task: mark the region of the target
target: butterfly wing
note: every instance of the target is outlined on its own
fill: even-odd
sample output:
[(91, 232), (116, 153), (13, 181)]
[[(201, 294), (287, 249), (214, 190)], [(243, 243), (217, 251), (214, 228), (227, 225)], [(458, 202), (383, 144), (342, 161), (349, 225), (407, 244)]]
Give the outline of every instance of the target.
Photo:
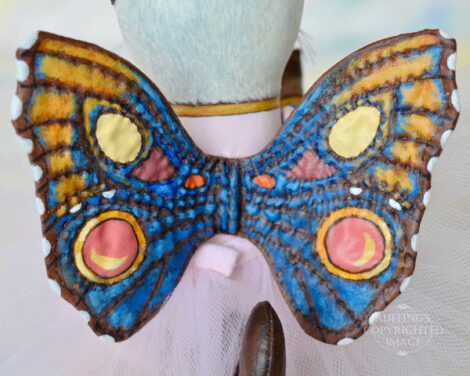
[(363, 334), (377, 316), (407, 285), (415, 264), (419, 225), (430, 195), (431, 171), (444, 144), (457, 122), (459, 108), (455, 77), (455, 42), (438, 31), (427, 30), (380, 41), (353, 53), (330, 70), (315, 84), (285, 124), (275, 141), (262, 153), (244, 162), (246, 196), (243, 209), (242, 232), (263, 250), (290, 306), (305, 331), (316, 338), (328, 343), (346, 344)]
[(184, 131), (163, 96), (142, 73), (120, 58), (96, 46), (41, 32), (18, 50), (18, 89), (12, 105), (12, 121), (29, 155), (36, 184), (38, 209), (41, 216), (44, 237), (43, 242), (49, 281), (54, 290), (78, 309), (96, 333), (106, 339), (122, 340), (130, 336), (155, 315), (176, 285), (197, 245), (214, 234), (215, 193), (217, 165), (203, 157)]

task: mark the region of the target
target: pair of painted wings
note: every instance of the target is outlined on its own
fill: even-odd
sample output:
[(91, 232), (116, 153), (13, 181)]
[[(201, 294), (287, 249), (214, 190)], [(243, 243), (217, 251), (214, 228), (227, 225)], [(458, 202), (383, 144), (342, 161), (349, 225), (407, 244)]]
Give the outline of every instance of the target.
[(204, 155), (188, 136), (162, 94), (139, 70), (120, 58), (96, 46), (41, 32), (18, 49), (18, 89), (12, 105), (12, 121), (29, 155), (37, 188), (37, 201), (43, 228), (43, 247), (51, 286), (82, 313), (93, 330), (104, 339), (120, 341), (132, 335), (156, 314), (173, 291), (198, 246), (217, 233), (237, 234), (250, 240), (261, 249), (293, 313), (308, 334), (326, 343), (345, 344), (363, 334), (377, 315), (406, 287), (415, 265), (419, 224), (429, 198), (431, 170), (458, 118), (459, 107), (455, 81), (455, 42), (438, 31), (429, 30), (387, 39), (359, 50), (332, 68), (310, 89), (275, 139), (261, 154), (237, 161)]

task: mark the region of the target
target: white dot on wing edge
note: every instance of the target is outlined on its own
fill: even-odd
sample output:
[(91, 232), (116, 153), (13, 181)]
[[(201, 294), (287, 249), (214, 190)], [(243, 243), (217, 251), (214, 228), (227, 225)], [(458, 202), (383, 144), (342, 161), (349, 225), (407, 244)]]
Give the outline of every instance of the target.
[(23, 82), (28, 78), (30, 71), (29, 72), (29, 67), (25, 61), (21, 60), (17, 60), (16, 63), (16, 78), (18, 82)]
[(447, 39), (452, 39), (452, 37), (446, 32), (442, 30), (439, 30), (440, 33), (442, 37), (443, 37)]
[(354, 342), (354, 339), (347, 337), (345, 338), (344, 338), (337, 342), (338, 347), (339, 346), (343, 346), (348, 345)]
[(417, 252), (418, 244), (418, 234), (414, 235), (411, 239), (411, 247), (414, 252)]
[(382, 313), (379, 311), (375, 311), (377, 312), (372, 313), (370, 317), (369, 318), (369, 325), (373, 325), (380, 315)]
[(452, 53), (448, 58), (447, 61), (447, 65), (449, 69), (455, 71), (456, 69), (456, 53)]
[(433, 157), (428, 161), (427, 168), (428, 172), (431, 173), (438, 159), (437, 157)]
[(43, 175), (43, 171), (41, 167), (39, 166), (36, 165), (32, 166), (32, 172), (34, 181), (37, 182), (41, 179)]
[(42, 245), (44, 256), (45, 257), (46, 257), (50, 254), (51, 250), (51, 244), (47, 238), (43, 237), (42, 241)]
[(459, 94), (457, 89), (456, 89), (452, 92), (451, 101), (452, 99), (452, 104), (456, 111), (459, 112), (460, 112), (460, 101)]
[(36, 42), (38, 38), (39, 32), (38, 30), (30, 35), (20, 44), (20, 48), (23, 49), (28, 49), (32, 47)]
[(29, 154), (32, 152), (33, 148), (33, 144), (32, 140), (28, 139), (29, 138), (24, 138), (20, 136), (19, 135), (19, 140), (26, 153)]
[(61, 296), (61, 289), (59, 285), (55, 280), (49, 279), (48, 282), (51, 289), (59, 296)]
[(400, 286), (400, 292), (403, 293), (407, 288), (410, 282), (411, 278), (412, 277), (408, 277), (406, 278), (405, 278)]
[(83, 319), (86, 323), (89, 323), (91, 319), (90, 314), (86, 311), (82, 311), (84, 310), (78, 312), (80, 313), (80, 314)]
[(37, 208), (39, 215), (43, 215), (45, 211), (44, 203), (43, 202), (40, 198), (36, 197), (36, 202)]
[(108, 335), (101, 335), (103, 336), (99, 336), (99, 339), (104, 342), (107, 343), (114, 343), (115, 341), (115, 340), (112, 336)]
[(10, 116), (12, 121), (17, 121), (20, 116), (22, 112), (23, 106), (23, 104), (17, 95), (14, 95), (11, 103), (10, 112)]
[(445, 145), (449, 137), (452, 133), (452, 130), (448, 130), (444, 132), (441, 137), (441, 147), (443, 148)]
[(424, 194), (423, 198), (423, 202), (424, 206), (428, 206), (428, 205), (430, 198), (431, 193), (432, 192), (428, 191)]

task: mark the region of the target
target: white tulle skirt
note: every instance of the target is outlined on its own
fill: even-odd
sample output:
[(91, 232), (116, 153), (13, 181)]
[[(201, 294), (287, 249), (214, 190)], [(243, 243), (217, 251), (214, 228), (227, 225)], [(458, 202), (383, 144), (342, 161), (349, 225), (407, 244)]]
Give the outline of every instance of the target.
[[(407, 289), (389, 306), (362, 337), (347, 346), (337, 346), (324, 344), (306, 335), (290, 311), (260, 251), (245, 239), (220, 235), (199, 249), (171, 297), (158, 315), (129, 340), (117, 344), (100, 342), (74, 308), (52, 292), (48, 285), (41, 249), (40, 220), (35, 210), (33, 186), (26, 157), (22, 153), (2, 155), (1, 217), (0, 296), (0, 375), (11, 376), (100, 375), (232, 376), (238, 360), (242, 333), (250, 311), (260, 301), (269, 300), (280, 317), (287, 338), (287, 376), (334, 375), (468, 375), (470, 370), (470, 171), (468, 167), (470, 131), (464, 115), (434, 170), (432, 197), (420, 229), (416, 271)], [(272, 130), (266, 130), (266, 137), (271, 137)]]
[[(285, 302), (262, 255), (249, 244), (225, 238), (213, 240), (204, 258), (195, 257), (172, 296), (158, 315), (141, 330), (127, 341), (115, 344), (100, 342), (74, 308), (53, 293), (48, 284), (40, 253), (39, 226), (35, 217), (27, 214), (30, 199), (26, 197), (30, 192), (8, 192), (8, 186), (2, 197), (25, 195), (26, 202), (11, 220), (10, 228), (21, 221), (23, 236), (13, 237), (3, 246), (1, 266), (0, 355), (0, 375), (81, 375), (185, 375), (232, 376), (238, 359), (242, 333), (250, 311), (258, 301), (269, 300), (277, 311), (283, 324), (287, 344), (287, 375), (466, 375), (470, 367), (470, 259), (466, 245), (470, 240), (470, 233), (463, 221), (459, 226), (453, 218), (468, 217), (463, 206), (459, 209), (459, 198), (446, 194), (448, 207), (444, 208), (435, 200), (422, 228), (417, 269), (408, 289), (388, 307), (368, 332), (355, 342), (345, 346), (327, 345), (312, 339), (303, 332)], [(243, 253), (230, 276), (201, 266), (211, 251), (216, 251), (236, 250)], [(12, 201), (4, 205), (7, 214), (16, 210)]]

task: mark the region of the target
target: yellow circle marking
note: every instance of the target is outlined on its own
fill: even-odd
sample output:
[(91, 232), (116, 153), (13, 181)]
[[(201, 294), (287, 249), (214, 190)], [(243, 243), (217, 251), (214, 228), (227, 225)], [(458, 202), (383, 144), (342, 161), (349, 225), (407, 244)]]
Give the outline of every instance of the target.
[(332, 128), (329, 137), (329, 144), (333, 151), (340, 156), (346, 158), (351, 158), (356, 157), (364, 151), (373, 141), (377, 133), (380, 122), (381, 114), (377, 108), (369, 106), (361, 106), (341, 117)]
[[(358, 280), (373, 278), (383, 272), (389, 265), (391, 260), (392, 246), (392, 237), (388, 226), (382, 219), (369, 210), (349, 207), (332, 213), (322, 224), (317, 237), (317, 251), (323, 264), (329, 272), (347, 279)], [(340, 220), (347, 217), (355, 217), (368, 220), (377, 226), (380, 230), (384, 238), (385, 243), (384, 252), (384, 256), (379, 264), (370, 270), (358, 273), (354, 273), (348, 272), (334, 265), (329, 259), (325, 243), (327, 233), (331, 226)]]
[[(146, 246), (145, 238), (140, 226), (134, 217), (128, 213), (120, 211), (112, 211), (103, 213), (87, 222), (80, 232), (74, 246), (74, 257), (77, 268), (84, 277), (93, 282), (104, 284), (112, 284), (121, 281), (129, 276), (137, 270), (144, 258)], [(137, 238), (139, 248), (135, 259), (132, 265), (125, 271), (121, 274), (111, 278), (102, 278), (95, 273), (85, 264), (83, 256), (83, 248), (86, 240), (90, 232), (100, 224), (109, 219), (122, 219), (131, 225)]]
[(127, 118), (118, 114), (104, 114), (99, 117), (96, 129), (96, 138), (101, 149), (107, 157), (116, 162), (123, 163), (128, 163), (134, 161), (137, 157), (141, 149), (141, 145), (142, 137), (136, 125)]

